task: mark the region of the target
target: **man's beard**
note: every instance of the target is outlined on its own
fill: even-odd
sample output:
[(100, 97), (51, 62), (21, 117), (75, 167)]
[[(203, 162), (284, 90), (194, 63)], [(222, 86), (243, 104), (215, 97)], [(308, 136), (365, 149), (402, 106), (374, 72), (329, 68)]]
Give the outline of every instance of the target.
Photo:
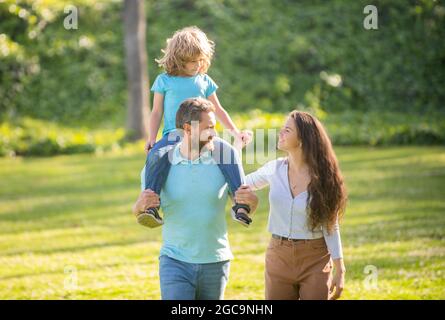
[(213, 151), (214, 149), (214, 147), (213, 138), (210, 139), (206, 141), (199, 141), (199, 148), (200, 152), (205, 150), (202, 149), (205, 148), (210, 151)]

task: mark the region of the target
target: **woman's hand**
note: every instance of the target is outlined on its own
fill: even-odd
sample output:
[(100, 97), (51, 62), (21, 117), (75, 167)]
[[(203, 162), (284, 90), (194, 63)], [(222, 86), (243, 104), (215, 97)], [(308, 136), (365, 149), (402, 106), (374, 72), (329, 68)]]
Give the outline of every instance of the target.
[[(340, 258), (334, 260), (334, 266), (335, 270), (332, 281), (330, 289), (330, 296), (331, 294), (330, 300), (337, 300), (341, 295), (344, 288), (345, 276), (346, 269), (345, 268), (343, 261), (344, 260)], [(335, 288), (335, 293), (334, 291)]]
[(251, 188), (249, 186), (245, 185), (241, 185), (235, 193), (235, 202), (241, 204), (247, 204), (250, 208), (251, 209), (250, 214), (251, 214), (256, 210), (258, 203), (258, 198)]
[(153, 191), (149, 189), (147, 189), (140, 193), (140, 194), (136, 202), (133, 207), (133, 212), (136, 217), (147, 209), (149, 208), (158, 207), (160, 204), (160, 199), (158, 195)]

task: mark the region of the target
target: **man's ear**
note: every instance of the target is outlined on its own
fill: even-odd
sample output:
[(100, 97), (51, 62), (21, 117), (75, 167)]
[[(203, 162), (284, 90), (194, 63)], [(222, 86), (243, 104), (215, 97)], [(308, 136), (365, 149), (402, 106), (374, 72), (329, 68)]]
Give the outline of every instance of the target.
[(185, 132), (187, 132), (190, 136), (191, 132), (191, 125), (187, 123), (186, 122), (183, 126), (184, 133)]

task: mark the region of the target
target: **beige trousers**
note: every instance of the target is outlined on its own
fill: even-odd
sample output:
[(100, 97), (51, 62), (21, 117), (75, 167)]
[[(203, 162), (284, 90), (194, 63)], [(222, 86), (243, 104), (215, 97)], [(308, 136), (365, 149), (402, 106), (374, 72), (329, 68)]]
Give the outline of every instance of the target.
[(327, 300), (329, 297), (329, 289), (332, 279), (332, 272), (333, 264), (325, 242), (324, 238), (312, 240), (304, 240), (292, 241), (272, 238), (266, 251), (265, 264), (265, 295), (267, 300)]

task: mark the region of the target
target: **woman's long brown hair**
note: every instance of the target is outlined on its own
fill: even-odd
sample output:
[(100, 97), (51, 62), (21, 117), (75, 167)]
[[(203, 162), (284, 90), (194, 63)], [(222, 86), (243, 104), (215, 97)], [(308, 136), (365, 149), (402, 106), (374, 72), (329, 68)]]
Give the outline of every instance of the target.
[(347, 197), (344, 181), (330, 140), (322, 124), (314, 117), (308, 113), (295, 110), (289, 114), (295, 121), (298, 136), (302, 143), (302, 149), (305, 160), (309, 167), (310, 181), (308, 188), (308, 213), (309, 217), (308, 222), (308, 226), (312, 231), (319, 226), (326, 227), (329, 233), (333, 231), (336, 223), (343, 217), (346, 205)]

